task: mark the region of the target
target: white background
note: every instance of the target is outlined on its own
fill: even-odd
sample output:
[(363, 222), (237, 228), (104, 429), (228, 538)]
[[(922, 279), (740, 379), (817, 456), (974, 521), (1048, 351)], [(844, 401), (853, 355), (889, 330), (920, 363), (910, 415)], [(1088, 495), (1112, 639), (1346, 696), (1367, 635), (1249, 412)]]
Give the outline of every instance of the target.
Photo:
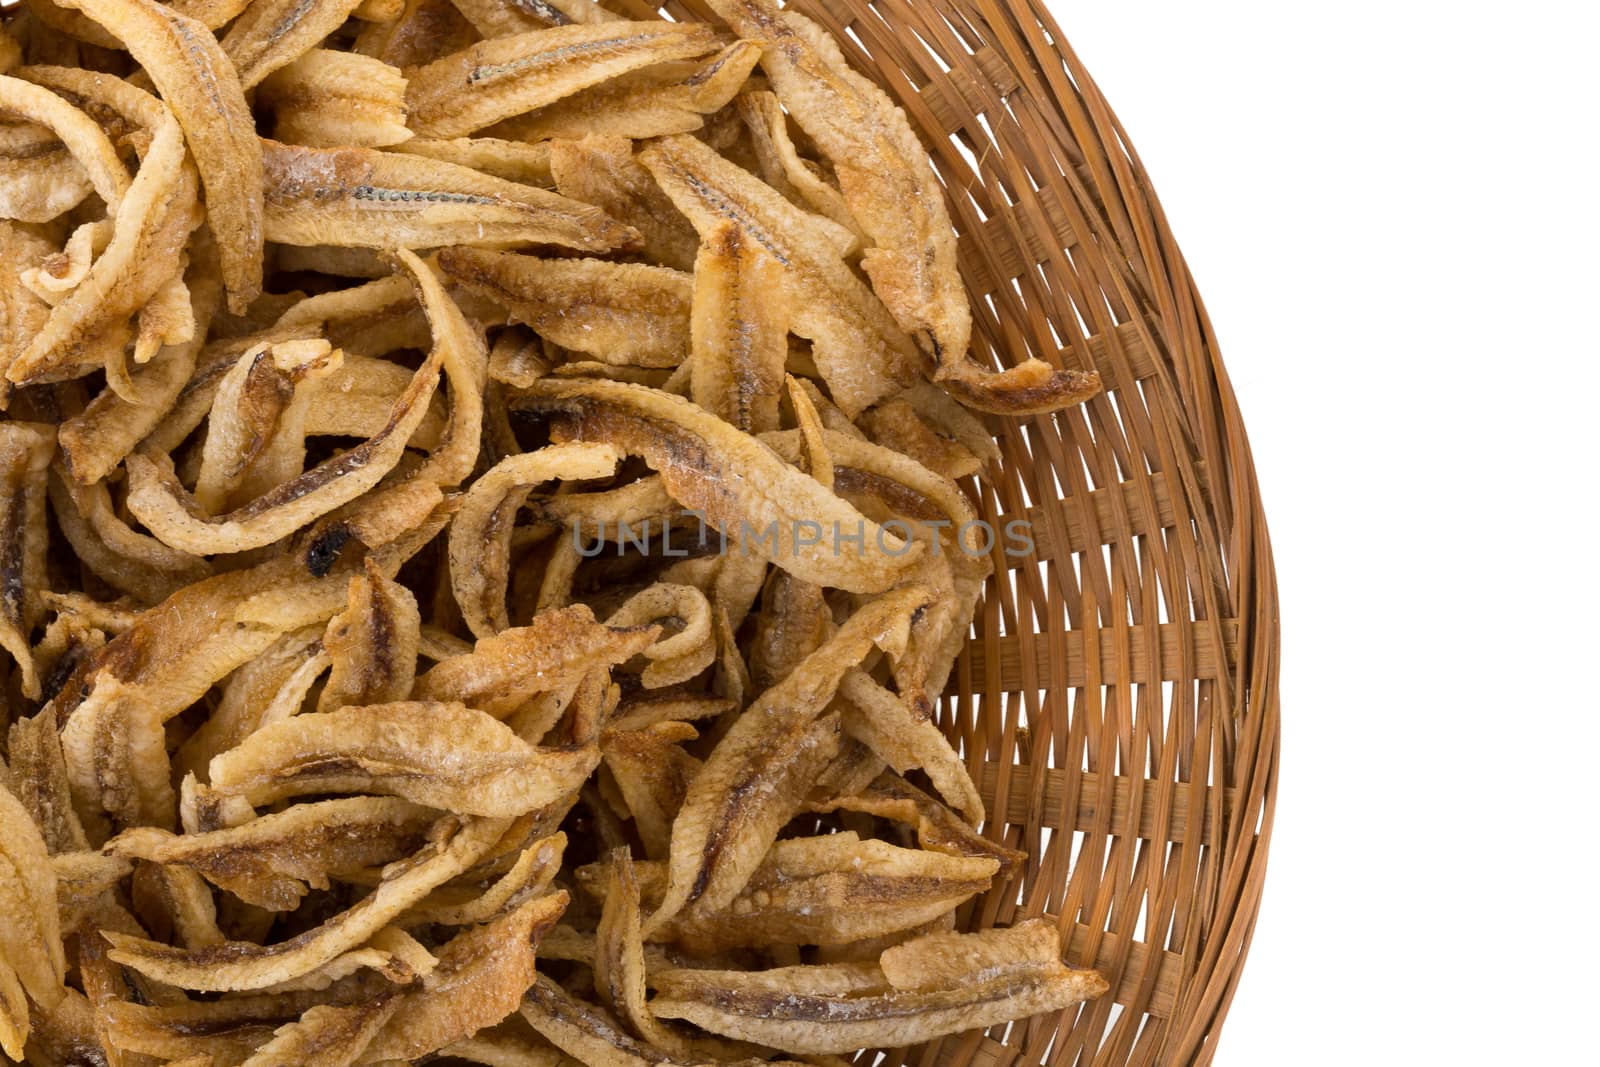
[(1337, 1063), (1600, 1063), (1591, 1017), (1600, 988), (1594, 916), (1600, 651), (1595, 424), (1600, 421), (1600, 257), (1596, 29), (1587, 3), (1285, 3), (1281, 0), (1052, 0), (1059, 22), (1120, 116), (1149, 170), (1211, 312), (1249, 429), (1276, 551), (1283, 608), (1283, 756), (1278, 815), (1262, 917), (1216, 1061), (1225, 1066)]

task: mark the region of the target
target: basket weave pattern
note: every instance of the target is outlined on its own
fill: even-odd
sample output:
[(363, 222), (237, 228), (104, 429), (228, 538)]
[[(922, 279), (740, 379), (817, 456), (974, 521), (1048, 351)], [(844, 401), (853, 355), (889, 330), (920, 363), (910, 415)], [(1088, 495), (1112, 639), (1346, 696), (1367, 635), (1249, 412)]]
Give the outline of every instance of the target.
[[(1047, 914), (1059, 922), (1072, 964), (1099, 968), (1113, 991), (1079, 1009), (884, 1055), (887, 1065), (1209, 1063), (1245, 958), (1261, 894), (1275, 793), (1278, 713), (1277, 602), (1269, 544), (1242, 423), (1200, 298), (1127, 136), (1039, 0), (793, 0), (839, 38), (852, 62), (898, 100), (933, 152), (961, 238), (961, 262), (974, 307), (974, 357), (1005, 367), (1027, 356), (1099, 372), (1107, 391), (1078, 410), (1020, 420), (992, 420), (1004, 455), (979, 492), (979, 514), (998, 530), (1015, 517), (1030, 520), (1037, 549), (1030, 558), (1002, 557), (939, 713), (988, 803), (989, 833), (1029, 852), (1026, 871), (961, 913), (971, 929)], [(671, 14), (711, 18), (696, 0), (667, 5)]]

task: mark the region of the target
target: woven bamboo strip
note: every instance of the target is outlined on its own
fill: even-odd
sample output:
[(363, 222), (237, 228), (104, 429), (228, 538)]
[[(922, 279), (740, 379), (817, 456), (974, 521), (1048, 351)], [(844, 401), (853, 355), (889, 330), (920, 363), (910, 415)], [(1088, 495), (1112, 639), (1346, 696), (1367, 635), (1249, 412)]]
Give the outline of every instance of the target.
[[(1127, 943), (1124, 955), (1121, 935), (1108, 935), (1099, 939), (1098, 949), (1091, 958), (1087, 947), (1094, 932), (1082, 924), (1073, 927), (1066, 953), (1067, 959), (1073, 966), (1098, 968), (1112, 983), (1111, 997), (1116, 1003), (1129, 1004), (1135, 1001), (1141, 981), (1146, 977), (1153, 957), (1156, 961), (1154, 995), (1145, 1002), (1144, 1009), (1150, 1015), (1163, 1018), (1170, 1015), (1175, 1005), (1175, 996), (1182, 965), (1176, 954), (1169, 952), (1152, 953), (1149, 945), (1135, 941)], [(1117, 961), (1123, 960), (1118, 970)]]
[[(1147, 627), (1128, 627), (1129, 661), (1121, 664), (1114, 648), (1101, 644), (1099, 674), (1102, 684), (1178, 681), (1188, 678), (1216, 678), (1224, 669), (1224, 661), (1218, 654), (1210, 623), (1160, 624), (1158, 655), (1151, 657)], [(972, 661), (974, 672), (981, 672), (992, 662), (999, 670), (991, 692), (1019, 692), (1028, 687), (1030, 672), (1035, 687), (1047, 684), (1081, 686), (1090, 684), (1082, 633), (1069, 633), (1063, 642), (1064, 659), (1048, 646), (1032, 641), (1031, 672), (1024, 668), (1023, 635), (1008, 635), (972, 641), (964, 655)], [(1222, 624), (1224, 657), (1229, 664), (1238, 657), (1239, 626), (1231, 621)]]
[[(1050, 506), (1034, 506), (1017, 515), (1002, 515), (999, 520), (1001, 529), (1014, 520), (1026, 521), (1036, 546), (1035, 556), (1040, 560), (1056, 559), (1069, 552), (1083, 552), (1116, 539), (1116, 504), (1110, 499), (1113, 492), (1122, 494), (1121, 506), (1127, 517), (1129, 533), (1142, 536), (1175, 525), (1176, 517), (1170, 484), (1165, 474), (1149, 475), (1150, 491), (1156, 506), (1153, 523), (1144, 509), (1144, 487), (1133, 481), (1124, 482), (1114, 489), (1096, 489), (1088, 495), (1088, 508), (1070, 497)], [(1092, 509), (1100, 536), (1091, 538), (1083, 512)], [(1065, 537), (1057, 539), (1056, 522), (1061, 524)]]
[[(1142, 839), (1177, 843), (1183, 841), (1191, 825), (1189, 787), (1180, 785), (1173, 795), (1163, 825), (1157, 814), (1161, 789), (1169, 788), (1169, 783), (1118, 776), (1112, 779), (1110, 821), (1115, 827), (1125, 825), (1130, 811), (1137, 810), (1137, 836)], [(1028, 822), (1037, 809), (1042, 824), (1053, 829), (1063, 828), (1058, 819), (1068, 779), (1067, 771), (1051, 768), (1033, 782), (1035, 793), (1028, 795), (1013, 793), (1008, 797), (1003, 819), (1016, 824)], [(1077, 778), (1077, 798), (1074, 814), (1064, 828), (1074, 830), (1089, 830), (1102, 809), (1101, 775), (1084, 771)], [(984, 765), (979, 788), (987, 802), (995, 798), (1000, 767), (992, 763)], [(1209, 810), (1201, 805), (1199, 826), (1202, 839), (1216, 831)], [(1224, 788), (1222, 809), (1229, 810), (1237, 803), (1237, 789)]]

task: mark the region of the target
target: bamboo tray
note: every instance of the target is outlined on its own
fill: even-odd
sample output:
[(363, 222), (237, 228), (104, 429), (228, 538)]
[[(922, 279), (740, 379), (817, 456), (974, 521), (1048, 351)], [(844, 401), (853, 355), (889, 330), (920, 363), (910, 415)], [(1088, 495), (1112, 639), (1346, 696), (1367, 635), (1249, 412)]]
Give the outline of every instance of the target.
[[(992, 834), (1029, 851), (1027, 870), (964, 913), (972, 929), (1045, 914), (1059, 921), (1072, 964), (1100, 968), (1113, 992), (1079, 1009), (879, 1056), (886, 1065), (1181, 1064), (1210, 1062), (1243, 965), (1261, 895), (1276, 785), (1278, 708), (1277, 600), (1270, 549), (1244, 428), (1202, 302), (1128, 137), (1040, 0), (793, 0), (838, 37), (852, 61), (901, 103), (933, 152), (961, 236), (963, 269), (975, 312), (974, 355), (1005, 366), (1029, 356), (1100, 372), (1108, 389), (1081, 409), (1030, 419), (993, 421), (1004, 456), (980, 495), (980, 514), (996, 526), (1020, 516), (1033, 522), (1034, 556), (1010, 559), (991, 587), (939, 714), (983, 790)], [(696, 0), (675, 0), (668, 10), (712, 17)]]

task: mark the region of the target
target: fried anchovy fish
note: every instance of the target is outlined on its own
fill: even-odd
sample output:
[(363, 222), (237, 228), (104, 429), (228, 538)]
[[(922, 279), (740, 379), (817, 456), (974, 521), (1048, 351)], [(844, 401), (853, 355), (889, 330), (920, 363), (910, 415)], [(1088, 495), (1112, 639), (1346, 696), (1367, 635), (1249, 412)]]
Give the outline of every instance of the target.
[(606, 767), (615, 782), (648, 856), (652, 858), (664, 858), (669, 854), (672, 822), (682, 805), (689, 784), (701, 769), (701, 763), (682, 749), (681, 744), (699, 736), (694, 728), (683, 722), (665, 721), (640, 727), (606, 729), (601, 737), (600, 745)]
[(506, 118), (553, 103), (577, 92), (648, 65), (704, 55), (720, 46), (715, 33), (706, 25), (657, 21), (560, 26), (485, 41), (421, 67), (410, 76), (407, 95), (411, 128), (421, 136), (444, 138), (462, 136)]
[(217, 239), (230, 310), (242, 315), (261, 290), (263, 239), (262, 156), (253, 121), (235, 70), (208, 27), (154, 0), (62, 0), (63, 6), (80, 11), (118, 38), (147, 72), (182, 127), (205, 188), (209, 218)]
[(604, 363), (672, 368), (682, 362), (689, 348), (689, 315), (692, 278), (673, 269), (644, 264), (614, 263), (596, 259), (553, 259), (466, 247), (441, 250), (437, 262), (446, 276), (508, 310), (514, 321), (524, 323), (547, 340), (571, 350), (590, 354)]
[(855, 235), (832, 221), (797, 208), (776, 191), (693, 137), (678, 136), (659, 140), (641, 152), (639, 158), (705, 239), (718, 224), (731, 220), (783, 265), (795, 333), (813, 342), (813, 354), (835, 402), (851, 417), (880, 400), (919, 380), (927, 360), (842, 257), (856, 246)]
[(317, 705), (319, 711), (332, 711), (343, 707), (385, 703), (405, 698), (412, 689), (421, 640), (419, 607), (412, 591), (385, 576), (372, 559), (366, 559), (364, 574), (351, 577), (347, 609), (330, 620), (322, 641), (330, 660), (330, 671)]
[(625, 627), (661, 624), (661, 636), (641, 653), (649, 662), (639, 680), (646, 689), (658, 689), (687, 682), (709, 666), (717, 655), (710, 604), (703, 593), (693, 586), (662, 581), (654, 583), (629, 598), (607, 620), (607, 626)]
[(88, 840), (72, 806), (66, 768), (56, 724), (51, 717), (41, 714), (12, 722), (8, 736), (8, 760), (11, 779), (10, 788), (38, 827), (51, 856), (89, 849)]
[(394, 1061), (412, 1062), (497, 1023), (516, 1012), (525, 992), (536, 980), (535, 962), (538, 945), (546, 931), (553, 927), (567, 906), (568, 894), (560, 891), (528, 901), (489, 923), (460, 931), (438, 950), (439, 965), (421, 981), (419, 990), (403, 993), (399, 1011), (374, 1038), (363, 1054), (366, 1062)]
[[(163, 543), (195, 553), (240, 551), (269, 544), (371, 489), (394, 467), (425, 414), (441, 368), (448, 360), (463, 360), (461, 331), (442, 314), (435, 322), (439, 340), (399, 398), (380, 432), (357, 446), (272, 489), (239, 508), (219, 516), (208, 516), (178, 480), (170, 456), (150, 450), (128, 456), (129, 508)], [(429, 269), (403, 248), (397, 254), (413, 275), (427, 302), (434, 279)]]
[[(442, 437), (425, 460), (411, 475), (411, 480), (452, 489), (468, 478), (475, 468), (483, 438), (484, 392), (487, 382), (488, 353), (482, 329), (468, 320), (455, 299), (448, 295), (435, 271), (417, 264), (413, 273), (418, 295), (437, 348), (443, 349), (443, 372), (451, 393), (450, 417)], [(400, 252), (402, 259), (410, 263), (410, 253)]]
[[(487, 885), (472, 872), (434, 891), (407, 912), (402, 921), (458, 926), (490, 921), (545, 893), (559, 872), (567, 842), (566, 834), (559, 833), (539, 838), (518, 854), (510, 868)], [(498, 869), (491, 857), (480, 865), (491, 877)]]
[(204, 780), (211, 757), (231, 747), (262, 726), (299, 712), (309, 690), (330, 666), (330, 658), (322, 641), (323, 627), (310, 625), (279, 635), (268, 647), (232, 672), (222, 686), (221, 696), (210, 716), (177, 750), (175, 768), (179, 775), (195, 774)]
[(43, 423), (0, 421), (0, 648), (10, 653), (20, 669), (22, 694), (36, 700), (42, 693), (29, 636), (43, 613), (40, 595), (46, 584), (46, 553), (49, 542), (46, 507), (48, 469), (55, 451), (54, 428)]
[(242, 796), (255, 806), (301, 795), (364, 792), (390, 795), (470, 815), (510, 817), (541, 808), (577, 788), (599, 762), (599, 750), (580, 746), (570, 749), (537, 749), (520, 740), (508, 727), (484, 713), (459, 704), (416, 701), (304, 714), (264, 727), (236, 747), (213, 758), (210, 773), (213, 787), (222, 793)]
[(791, 311), (788, 294), (782, 286), (783, 265), (738, 225), (729, 221), (712, 228), (702, 244), (695, 263), (693, 309), (691, 323), (691, 395), (695, 403), (749, 434), (777, 429)]
[(56, 877), (44, 839), (28, 812), (6, 786), (0, 782), (0, 1037), (10, 1030), (15, 1039), (4, 1042), (6, 1054), (21, 1057), (20, 1042), (26, 1039), (29, 1023), (28, 1009), (13, 992), (25, 992), (28, 999), (46, 1010), (59, 1002), (65, 993), (64, 984), (66, 965), (56, 901)]
[(53, 856), (51, 862), (56, 879), (56, 900), (63, 937), (78, 932), (95, 913), (102, 911), (108, 894), (114, 894), (119, 883), (130, 875), (133, 866), (126, 861), (93, 851), (75, 851)]
[[(64, 194), (69, 200), (75, 191), (81, 189), (74, 204), (92, 189), (105, 204), (108, 216), (113, 216), (132, 181), (108, 136), (91, 117), (54, 93), (7, 74), (0, 74), (0, 113), (12, 120), (20, 118), (33, 125), (6, 126), (4, 141), (10, 151), (5, 154), (7, 186), (3, 195), (8, 203), (15, 199), (15, 205), (3, 217), (32, 222), (48, 222), (61, 213), (45, 214), (40, 209)], [(26, 178), (27, 167), (14, 167), (12, 161), (36, 164), (64, 150), (73, 163), (53, 168), (65, 173), (47, 176), (62, 186), (56, 193), (40, 196), (45, 205), (31, 205), (20, 182)]]
[(647, 936), (687, 907), (707, 912), (728, 906), (744, 886), (803, 795), (837, 751), (837, 740), (830, 744), (813, 729), (833, 697), (840, 679), (875, 647), (899, 650), (914, 613), (926, 606), (928, 595), (923, 587), (909, 586), (884, 594), (862, 606), (821, 647), (747, 708), (725, 733), (690, 786), (683, 806), (673, 824), (669, 889), (647, 925)]
[[(391, 146), (391, 151), (422, 156), (466, 167), (492, 176), (547, 188), (552, 186), (551, 145), (547, 143), (530, 144), (487, 136), (444, 139), (411, 137)], [(568, 192), (572, 199), (593, 205), (626, 223), (636, 225), (633, 220), (622, 218), (597, 199)]]
[(858, 236), (861, 228), (836, 185), (829, 181), (819, 164), (801, 155), (790, 134), (789, 119), (776, 95), (768, 91), (759, 90), (741, 93), (737, 101), (738, 112), (749, 128), (762, 178), (800, 206), (831, 219)]
[(429, 248), (465, 242), (554, 244), (586, 251), (625, 249), (636, 241), (636, 232), (595, 208), (538, 188), (493, 177), (453, 164), (425, 157), (358, 148), (314, 149), (264, 141), (267, 238), (284, 244), (378, 248)]
[(941, 795), (975, 825), (983, 821), (985, 815), (983, 801), (966, 768), (948, 740), (922, 708), (889, 690), (859, 669), (846, 675), (840, 686), (840, 695), (851, 704), (844, 716), (845, 732), (867, 744), (899, 774), (918, 767), (927, 773)]
[[(298, 1019), (276, 1030), (270, 1040), (256, 1049), (244, 1063), (245, 1067), (296, 1067), (313, 1063), (321, 1067), (347, 1067), (357, 1061), (373, 1039), (393, 1017), (402, 1000), (393, 992), (384, 992), (363, 1003), (343, 1005), (317, 1005), (310, 1008)], [(215, 1062), (208, 1055), (205, 1062)]]
[(967, 358), (973, 321), (957, 264), (957, 244), (942, 186), (906, 115), (879, 87), (850, 68), (836, 42), (815, 23), (768, 0), (712, 0), (712, 6), (735, 31), (764, 45), (762, 64), (780, 101), (833, 164), (846, 205), (871, 241), (861, 265), (902, 328), (918, 337), (939, 362), (938, 378), (951, 393), (975, 409), (1011, 414), (1046, 412), (1081, 402), (1100, 390), (1095, 374), (1055, 368), (1035, 358), (997, 374)]
[(273, 114), (272, 136), (277, 141), (320, 148), (389, 146), (410, 139), (411, 131), (405, 126), (404, 77), (400, 71), (380, 60), (355, 53), (316, 48), (262, 79), (255, 101)]
[(576, 683), (591, 670), (620, 664), (649, 647), (659, 633), (655, 627), (613, 628), (597, 623), (590, 608), (580, 605), (540, 613), (525, 627), (513, 628), (479, 640), (470, 653), (442, 661), (418, 678), (414, 695), (422, 700), (459, 701), (501, 720), (539, 694), (560, 691)]
[(290, 64), (307, 53), (342, 24), (360, 0), (321, 0), (312, 4), (301, 0), (253, 0), (221, 39), (221, 48), (233, 65), (243, 89), (252, 89), (270, 74)]
[(535, 485), (558, 478), (576, 480), (607, 477), (613, 474), (622, 455), (607, 445), (571, 444), (553, 446), (533, 452), (509, 456), (478, 478), (469, 489), (449, 532), (449, 559), (452, 590), (469, 630), (480, 639), (510, 628), (506, 599), (512, 536), (516, 517)]
[[(683, 914), (656, 932), (657, 939), (672, 941), (697, 954), (708, 955), (731, 948), (786, 944), (835, 946), (912, 929), (945, 914), (965, 900), (988, 889), (1001, 864), (993, 857), (964, 857), (900, 847), (845, 832), (810, 838), (778, 840), (731, 905), (713, 912)], [(637, 864), (640, 890), (647, 904), (653, 904), (664, 891), (668, 875), (663, 864)]]
[(558, 190), (564, 195), (597, 206), (611, 216), (635, 228), (642, 236), (644, 251), (651, 260), (679, 270), (693, 270), (699, 241), (693, 227), (656, 183), (652, 176), (635, 158), (632, 140), (619, 137), (584, 136), (580, 139), (549, 141), (549, 168)]
[(50, 315), (51, 307), (22, 280), (22, 276), (45, 265), (57, 252), (54, 244), (32, 228), (7, 221), (0, 221), (0, 406), (8, 403), (13, 387), (8, 375), (11, 364), (43, 327)]
[(210, 991), (261, 989), (308, 973), (362, 943), (433, 888), (466, 870), (497, 840), (507, 826), (504, 820), (482, 819), (465, 822), (447, 815), (437, 828), (435, 839), (418, 854), (390, 866), (373, 892), (349, 908), (316, 927), (287, 940), (269, 945), (231, 941), (198, 949), (180, 949), (135, 936), (107, 931), (104, 936), (112, 943), (111, 959), (159, 981), (182, 988)]
[(947, 435), (919, 414), (917, 407), (908, 399), (894, 398), (881, 403), (861, 416), (861, 428), (873, 442), (910, 457), (935, 473), (953, 480), (978, 474), (983, 461), (961, 441)]
[(104, 480), (171, 411), (178, 397), (192, 378), (212, 320), (222, 303), (223, 293), (214, 244), (204, 228), (191, 236), (189, 247), (189, 265), (182, 279), (189, 294), (193, 332), (186, 342), (164, 345), (150, 362), (133, 373), (134, 398), (130, 400), (108, 388), (90, 400), (83, 410), (62, 423), (58, 432), (62, 458), (72, 481), (83, 486)]
[(753, 1067), (765, 1062), (772, 1067), (801, 1067), (790, 1060), (763, 1061), (758, 1059), (734, 1060), (728, 1057), (700, 1054), (691, 1049), (678, 1055), (631, 1036), (624, 1025), (602, 1008), (573, 996), (546, 976), (541, 975), (527, 993), (520, 1008), (521, 1015), (538, 1033), (570, 1058), (561, 1060), (563, 1064), (576, 1062), (597, 1067)]
[[(1000, 862), (1002, 871), (1009, 874), (1020, 868), (1026, 858), (1026, 854), (983, 836), (960, 816), (936, 799), (891, 771), (882, 771), (858, 790), (847, 789), (834, 796), (817, 800), (810, 805), (816, 812), (853, 811), (893, 820), (909, 826), (915, 831), (920, 848), (957, 856), (992, 857)], [(880, 758), (875, 766), (884, 766)]]
[(133, 400), (123, 361), (123, 347), (131, 332), (128, 317), (144, 308), (179, 271), (178, 255), (202, 219), (196, 201), (198, 185), (179, 124), (165, 106), (150, 96), (131, 90), (141, 99), (140, 116), (151, 135), (138, 172), (117, 206), (109, 242), (81, 279), (52, 309), (48, 322), (10, 366), (7, 376), (20, 384), (78, 375), (85, 359), (105, 365), (109, 384), (127, 399)]
[[(104, 838), (101, 828), (107, 815), (116, 827), (151, 825), (161, 827), (173, 825), (175, 801), (163, 726), (164, 707), (135, 685), (122, 682), (107, 671), (91, 678), (92, 691), (75, 709), (62, 730), (62, 747), (76, 809), (96, 842)], [(256, 643), (247, 638), (240, 646), (249, 650)]]
[[(835, 490), (871, 517), (882, 522), (908, 522), (924, 542), (937, 538), (941, 550), (925, 555), (920, 579), (940, 586), (944, 593), (915, 629), (912, 652), (896, 667), (895, 682), (920, 719), (929, 717), (928, 693), (941, 693), (992, 564), (982, 549), (974, 510), (958, 486), (909, 457), (855, 436), (824, 429), (820, 435), (834, 464)], [(764, 435), (762, 439), (787, 459), (799, 461), (809, 450), (802, 434), (793, 430)]]
[(438, 813), (400, 798), (363, 796), (297, 804), (232, 827), (207, 832), (176, 835), (153, 828), (130, 828), (108, 842), (104, 849), (112, 856), (185, 866), (251, 904), (276, 912), (296, 908), (309, 886), (325, 890), (330, 879), (393, 862), (419, 849)]
[(1060, 937), (1052, 924), (1036, 919), (1016, 927), (973, 934), (931, 934), (885, 950), (878, 964), (841, 964), (790, 967), (760, 972), (678, 970), (655, 976), (659, 993), (650, 1006), (662, 1017), (684, 1019), (715, 1033), (807, 1053), (843, 1053), (866, 1047), (894, 1047), (917, 1044), (941, 1036), (1064, 1008), (1103, 993), (1109, 986), (1097, 972), (1068, 969), (1060, 960)]
[(225, 511), (301, 473), (305, 458), (304, 418), (309, 399), (320, 381), (342, 366), (343, 354), (319, 338), (260, 345), (245, 352), (221, 379), (209, 415), (193, 495), (199, 507), (209, 514)]
[(555, 138), (582, 138), (588, 136), (616, 136), (639, 139), (694, 132), (703, 126), (707, 116), (728, 104), (746, 81), (759, 58), (761, 47), (749, 41), (737, 41), (703, 62), (680, 61), (653, 65), (582, 91), (520, 117), (506, 120), (495, 128), (495, 133), (532, 142)]
[[(745, 538), (750, 548), (785, 570), (815, 584), (864, 593), (879, 592), (904, 579), (915, 566), (921, 552), (875, 524), (806, 475), (780, 460), (769, 448), (684, 399), (636, 385), (602, 381), (545, 379), (535, 382), (513, 403), (520, 408), (553, 413), (564, 430), (576, 439), (608, 443), (643, 458), (660, 475), (667, 490), (681, 505), (695, 510), (730, 539)], [(863, 538), (837, 553), (822, 546), (834, 535)]]
[(56, 134), (46, 127), (29, 122), (0, 126), (0, 218), (32, 223), (48, 222), (79, 206), (92, 190), (86, 171)]
[(552, 9), (535, 5), (522, 0), (454, 0), (454, 5), (483, 39), (488, 40), (566, 24), (568, 20)]
[[(242, 1063), (257, 1049), (269, 1041), (276, 1029), (293, 1023), (328, 995), (304, 991), (242, 995), (211, 1001), (182, 999), (154, 1004), (123, 999), (111, 990), (107, 990), (103, 1006), (105, 1045), (122, 1051), (187, 1064), (202, 1056), (205, 1063)], [(334, 1005), (347, 1004), (383, 990), (351, 982), (350, 989), (329, 1001)], [(121, 967), (109, 967), (110, 972), (121, 972)]]
[(617, 1014), (639, 1038), (651, 1045), (680, 1055), (689, 1053), (689, 1042), (656, 1020), (647, 1003), (646, 966), (640, 919), (640, 894), (630, 852), (624, 847), (611, 852), (603, 897), (603, 909), (596, 932), (595, 987), (606, 1007)]

